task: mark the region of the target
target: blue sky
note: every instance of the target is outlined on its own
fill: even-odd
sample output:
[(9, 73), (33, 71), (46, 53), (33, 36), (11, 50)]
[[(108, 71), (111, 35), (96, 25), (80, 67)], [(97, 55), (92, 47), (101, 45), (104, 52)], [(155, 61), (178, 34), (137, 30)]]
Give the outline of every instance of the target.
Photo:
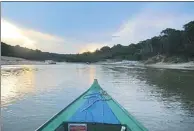
[[(6, 39), (3, 39), (9, 44), (25, 46), (27, 47), (36, 48), (46, 51), (62, 53), (75, 53), (89, 50), (92, 51), (105, 45), (113, 46), (115, 44), (119, 44), (128, 45), (151, 37), (159, 34), (162, 29), (169, 27), (181, 29), (183, 25), (192, 20), (194, 20), (194, 2), (5, 2), (1, 3), (2, 9), (2, 15), (1, 17), (4, 23), (1, 26), (5, 28), (0, 32), (5, 32)], [(7, 36), (6, 33), (14, 36), (18, 36), (18, 38), (10, 38), (13, 36)], [(14, 29), (10, 26), (16, 27)]]

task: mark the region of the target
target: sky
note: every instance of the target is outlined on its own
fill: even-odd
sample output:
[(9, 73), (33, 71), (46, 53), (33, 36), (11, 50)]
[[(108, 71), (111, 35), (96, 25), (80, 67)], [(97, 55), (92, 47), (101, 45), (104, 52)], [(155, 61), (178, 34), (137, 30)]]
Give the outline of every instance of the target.
[(98, 48), (99, 49), (103, 46), (111, 46), (118, 44), (127, 45), (151, 38), (151, 37), (159, 35), (161, 31), (167, 28), (182, 29), (184, 24), (194, 20), (194, 2), (1, 2), (1, 41), (11, 45), (18, 45), (29, 48), (43, 51), (67, 54), (71, 53), (80, 53), (86, 51), (94, 51)]

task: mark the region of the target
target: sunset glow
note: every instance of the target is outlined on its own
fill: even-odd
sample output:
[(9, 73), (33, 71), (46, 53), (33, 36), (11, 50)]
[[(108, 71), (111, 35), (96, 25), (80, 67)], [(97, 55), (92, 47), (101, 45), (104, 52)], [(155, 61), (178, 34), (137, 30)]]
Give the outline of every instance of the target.
[(79, 52), (79, 53), (90, 52), (94, 52), (98, 49), (99, 49), (104, 45), (98, 44), (89, 44), (87, 45), (82, 47), (80, 51)]
[(1, 37), (2, 41), (6, 42), (12, 45), (18, 45), (29, 48), (34, 49), (35, 49), (34, 41), (29, 38), (25, 36), (24, 32), (19, 28), (13, 24), (3, 19), (1, 19)]

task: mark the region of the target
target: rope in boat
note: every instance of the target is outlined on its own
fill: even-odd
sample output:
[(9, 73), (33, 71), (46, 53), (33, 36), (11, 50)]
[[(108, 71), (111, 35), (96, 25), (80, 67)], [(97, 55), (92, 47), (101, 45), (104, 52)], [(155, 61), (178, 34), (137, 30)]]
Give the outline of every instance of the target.
[(88, 99), (88, 100), (94, 97), (94, 98), (98, 98), (94, 101), (88, 106), (82, 110), (82, 112), (86, 110), (96, 103), (96, 102), (101, 101), (108, 101), (112, 99), (104, 90), (102, 90), (96, 93), (92, 93), (87, 95), (85, 95), (83, 99)]
[[(100, 101), (108, 101), (112, 99), (104, 90), (99, 90), (101, 91), (97, 92), (85, 95), (83, 98), (84, 99), (88, 99), (88, 104), (89, 102), (89, 100), (92, 98), (98, 98), (96, 99), (92, 102), (92, 103), (82, 110), (82, 112), (85, 111), (97, 102)], [(104, 115), (104, 104), (103, 102), (102, 115), (103, 117)], [(90, 113), (92, 117), (92, 122), (93, 120), (93, 114), (90, 110)], [(88, 112), (88, 110), (85, 115), (85, 119), (86, 119)]]
[[(99, 92), (88, 94), (83, 97), (83, 99), (88, 99), (88, 102), (91, 98), (95, 97), (93, 98), (99, 98), (94, 101), (88, 106), (81, 111), (82, 112), (86, 110), (96, 103), (96, 102), (101, 101), (108, 101), (112, 99), (107, 93), (106, 91), (102, 90), (99, 91)], [(122, 125), (121, 127), (121, 131), (126, 131), (126, 127)], [(103, 105), (103, 109), (102, 116), (104, 116), (104, 102)], [(89, 112), (87, 111), (85, 115), (85, 120), (86, 118), (86, 117)], [(90, 112), (92, 117), (92, 122), (93, 120), (93, 116), (92, 112)], [(104, 121), (103, 122), (104, 124)]]

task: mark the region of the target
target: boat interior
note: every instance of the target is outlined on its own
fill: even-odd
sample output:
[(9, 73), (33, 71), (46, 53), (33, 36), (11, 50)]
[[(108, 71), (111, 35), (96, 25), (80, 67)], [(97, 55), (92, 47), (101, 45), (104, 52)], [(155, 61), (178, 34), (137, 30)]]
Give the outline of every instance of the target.
[(88, 122), (84, 123), (84, 122), (82, 123), (78, 122), (80, 123), (74, 122), (64, 122), (54, 131), (127, 131), (126, 125), (117, 124), (113, 124), (99, 123), (94, 123)]

